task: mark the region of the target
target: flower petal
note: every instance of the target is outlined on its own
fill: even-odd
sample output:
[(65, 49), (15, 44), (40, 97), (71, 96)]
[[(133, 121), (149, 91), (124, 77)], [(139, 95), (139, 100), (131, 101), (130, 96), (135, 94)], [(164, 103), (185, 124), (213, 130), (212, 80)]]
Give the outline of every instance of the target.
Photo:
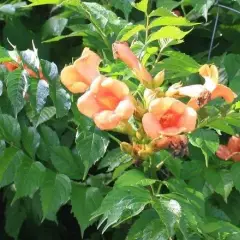
[(183, 127), (170, 127), (166, 128), (161, 128), (160, 133), (161, 134), (165, 136), (174, 136), (179, 134), (185, 131), (185, 128)]
[(152, 113), (159, 118), (170, 108), (175, 101), (177, 101), (176, 99), (168, 97), (163, 97), (165, 98), (159, 98), (152, 100), (149, 106), (149, 112)]
[(192, 108), (190, 107), (186, 107), (184, 112), (178, 124), (178, 126), (184, 129), (184, 132), (192, 132), (196, 127), (197, 115), (196, 111)]
[(240, 152), (240, 138), (238, 137), (233, 136), (231, 137), (230, 138), (227, 145), (228, 149), (232, 152)]
[(142, 122), (144, 130), (149, 137), (153, 139), (158, 138), (159, 136), (159, 134), (162, 129), (157, 118), (151, 113), (145, 113), (143, 117)]
[[(86, 91), (87, 87), (86, 83), (84, 81), (76, 70), (71, 64), (70, 66), (64, 67), (62, 71), (61, 72), (61, 81), (64, 86), (70, 91), (74, 93), (84, 93), (82, 92)], [(74, 87), (73, 85), (77, 83), (79, 83)]]
[(126, 97), (129, 93), (129, 89), (126, 84), (118, 80), (117, 80), (110, 78), (106, 78), (102, 81), (101, 85), (103, 88), (109, 91), (114, 95), (120, 99)]
[(195, 98), (191, 98), (187, 104), (187, 106), (191, 107), (192, 108), (197, 111), (198, 109), (199, 111), (200, 107), (197, 102), (197, 99)]
[(98, 128), (102, 130), (110, 130), (114, 129), (118, 125), (121, 120), (121, 118), (116, 114), (112, 111), (104, 110), (106, 111), (103, 111), (94, 115), (94, 121)]
[(97, 113), (101, 111), (101, 108), (95, 99), (94, 95), (91, 91), (87, 92), (80, 97), (77, 102), (77, 106), (80, 112), (85, 115), (91, 118)]
[(180, 87), (178, 90), (178, 94), (182, 96), (187, 96), (192, 98), (195, 97), (199, 97), (206, 89), (203, 85), (197, 84), (196, 85), (192, 85), (183, 87)]
[(135, 108), (133, 104), (130, 100), (130, 98), (129, 100), (128, 98), (120, 102), (116, 109), (115, 108), (115, 113), (123, 119), (127, 120), (128, 119), (133, 115)]
[(224, 98), (227, 103), (230, 103), (234, 101), (234, 100), (237, 96), (231, 89), (224, 85), (220, 84), (218, 84), (214, 91), (213, 91), (211, 95), (211, 99), (214, 99), (220, 97)]
[(75, 61), (73, 65), (81, 76), (85, 79), (86, 83), (87, 83), (90, 85), (93, 80), (100, 75), (98, 68), (101, 61), (101, 58), (95, 53), (88, 48), (84, 48), (83, 52), (81, 57)]

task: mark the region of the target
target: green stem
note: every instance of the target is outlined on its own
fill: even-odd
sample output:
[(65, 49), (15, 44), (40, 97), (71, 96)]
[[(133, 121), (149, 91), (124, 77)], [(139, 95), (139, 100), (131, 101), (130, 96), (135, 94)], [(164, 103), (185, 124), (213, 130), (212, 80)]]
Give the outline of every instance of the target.
[(181, 5), (181, 8), (183, 12), (184, 16), (186, 16), (186, 13), (185, 8), (183, 2)]
[(145, 44), (146, 46), (147, 42), (149, 34), (149, 17), (150, 16), (146, 15), (146, 27), (145, 40)]
[(121, 141), (111, 134), (109, 132), (108, 135), (109, 137), (120, 145), (121, 143)]

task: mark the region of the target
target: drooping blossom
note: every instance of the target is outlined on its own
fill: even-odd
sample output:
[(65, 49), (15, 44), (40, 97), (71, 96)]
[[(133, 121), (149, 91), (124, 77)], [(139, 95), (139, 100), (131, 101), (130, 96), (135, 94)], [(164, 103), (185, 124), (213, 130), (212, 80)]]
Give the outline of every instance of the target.
[(210, 65), (204, 64), (199, 70), (199, 74), (205, 79), (205, 83), (203, 85), (199, 84), (188, 86), (186, 86), (182, 87), (182, 85), (178, 83), (171, 86), (166, 93), (166, 96), (173, 96), (178, 97), (187, 96), (191, 98), (189, 102), (188, 101), (188, 105), (197, 110), (201, 107), (208, 103), (209, 101), (214, 99), (220, 97), (224, 98), (227, 103), (232, 103), (235, 97), (236, 99), (236, 95), (231, 89), (224, 85), (220, 84), (218, 84), (219, 78), (218, 70), (217, 69), (215, 65)]
[(79, 58), (71, 65), (64, 67), (62, 71), (61, 72), (61, 81), (70, 92), (75, 93), (82, 93), (86, 91), (89, 87), (95, 78), (96, 79), (99, 75), (100, 77), (100, 73), (98, 69), (101, 61), (100, 57), (95, 53), (88, 48), (84, 48), (84, 49), (80, 58)]
[(142, 121), (144, 129), (146, 133), (150, 138), (155, 139), (159, 138), (162, 136), (174, 136), (184, 132), (190, 132), (194, 130), (196, 125), (197, 115), (196, 111), (192, 108), (186, 105), (180, 101), (173, 98), (167, 97), (159, 98), (155, 99), (150, 103), (148, 108), (149, 112), (144, 115)]
[(9, 72), (13, 71), (18, 68), (18, 64), (14, 62), (4, 62), (3, 64)]
[(129, 90), (126, 84), (118, 80), (116, 80), (102, 76), (99, 76), (91, 85), (90, 90), (81, 96), (78, 100), (77, 105), (80, 112), (85, 115), (93, 119), (96, 125), (102, 130), (110, 130), (118, 126), (119, 123), (123, 120), (127, 120), (131, 117), (133, 113), (135, 108), (129, 96)]
[(240, 161), (240, 138), (238, 137), (232, 136), (229, 140), (227, 145), (219, 145), (219, 147), (216, 153), (216, 155), (220, 158), (224, 160), (227, 160), (232, 159), (234, 161)]
[(113, 45), (113, 54), (115, 59), (119, 59), (125, 63), (133, 72), (140, 81), (142, 83), (145, 85), (151, 85), (153, 80), (151, 75), (139, 60), (136, 55), (132, 52), (127, 42), (115, 42)]

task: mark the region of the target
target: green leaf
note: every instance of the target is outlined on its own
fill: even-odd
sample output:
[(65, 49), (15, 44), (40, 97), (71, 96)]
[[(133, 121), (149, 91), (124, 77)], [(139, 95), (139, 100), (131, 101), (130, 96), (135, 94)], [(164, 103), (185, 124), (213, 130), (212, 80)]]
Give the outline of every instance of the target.
[(25, 156), (22, 160), (22, 164), (20, 166), (18, 170), (15, 178), (16, 194), (14, 198), (14, 201), (22, 197), (24, 197), (28, 196), (32, 198), (35, 192), (38, 190), (42, 183), (44, 177), (45, 171), (45, 167), (39, 162), (33, 162)]
[(226, 119), (218, 119), (214, 121), (213, 121), (208, 124), (207, 125), (207, 126), (221, 131), (227, 133), (231, 135), (234, 135), (235, 133), (234, 129), (230, 126), (229, 125), (227, 121), (224, 120)]
[(77, 219), (81, 229), (82, 237), (83, 237), (85, 229), (89, 226), (93, 224), (94, 220), (90, 220), (93, 213), (94, 212), (98, 209), (101, 204), (102, 200), (102, 196), (98, 188), (82, 186), (82, 185), (73, 182), (72, 187), (72, 193), (71, 198), (72, 210), (74, 215)]
[(56, 99), (54, 100), (54, 104), (56, 108), (56, 114), (57, 118), (60, 118), (66, 115), (71, 107), (71, 103), (70, 94), (64, 89), (59, 87), (56, 91)]
[(131, 161), (132, 157), (128, 154), (124, 153), (119, 147), (108, 152), (107, 153), (104, 157), (100, 162), (98, 166), (98, 169), (102, 169), (103, 168), (108, 167), (108, 169), (107, 171), (109, 172), (113, 170), (121, 164), (124, 163)]
[(40, 134), (42, 139), (47, 147), (48, 148), (50, 149), (52, 147), (61, 145), (60, 144), (60, 143), (57, 133), (50, 128), (50, 127), (44, 125), (40, 127)]
[(42, 28), (42, 39), (47, 39), (47, 38), (61, 35), (62, 32), (66, 26), (68, 22), (68, 19), (66, 18), (61, 17), (57, 16), (52, 16), (54, 17), (49, 18), (44, 24)]
[(36, 49), (33, 50), (35, 51), (28, 49), (27, 50), (19, 52), (19, 56), (23, 64), (25, 65), (32, 70), (37, 74), (39, 74), (39, 64), (40, 64)]
[[(3, 172), (1, 172), (0, 184), (0, 188), (4, 187), (10, 184), (14, 181), (15, 176), (20, 165), (22, 160), (22, 152), (18, 151), (16, 154), (13, 149), (13, 153), (8, 152), (11, 150), (7, 150), (6, 156), (5, 155), (1, 155), (1, 157), (5, 157), (7, 157), (2, 161), (2, 167), (0, 163), (0, 167), (3, 168)], [(1, 158), (0, 157), (0, 162), (1, 160)]]
[(142, 0), (138, 3), (136, 3), (135, 2), (134, 7), (140, 11), (145, 12), (143, 13), (147, 14), (148, 6), (148, 0)]
[(167, 8), (160, 7), (155, 10), (150, 13), (149, 17), (171, 17), (175, 16), (172, 12), (167, 9)]
[(160, 200), (155, 200), (153, 204), (153, 208), (156, 210), (159, 215), (160, 218), (164, 224), (167, 229), (168, 235), (168, 237), (172, 237), (174, 234), (174, 232), (175, 224), (180, 221), (181, 216), (182, 212), (182, 209), (179, 203), (175, 200), (174, 199), (168, 200), (158, 199)]
[(197, 17), (203, 16), (207, 22), (208, 16), (208, 12), (210, 8), (214, 5), (215, 1), (216, 0), (200, 0), (196, 1), (194, 0), (190, 0), (190, 2), (193, 7), (192, 11), (188, 13), (188, 16), (190, 19), (194, 17), (195, 18), (199, 18)]
[(149, 210), (146, 210), (141, 213), (139, 219), (137, 219), (131, 227), (128, 234), (126, 240), (135, 240), (139, 239), (144, 240), (169, 240), (166, 228), (160, 220), (158, 214), (152, 209)]
[(112, 176), (112, 180), (116, 179), (117, 178), (127, 169), (132, 165), (132, 161), (128, 161), (130, 162), (126, 162), (118, 166), (114, 171)]
[(163, 8), (170, 10), (170, 11), (175, 8), (179, 6), (180, 4), (180, 2), (178, 2), (171, 0), (157, 0), (157, 7), (160, 8), (160, 7)]
[(240, 177), (239, 173), (240, 167), (240, 163), (234, 163), (231, 168), (231, 176), (235, 187), (240, 193)]
[(236, 76), (238, 77), (234, 77), (233, 79), (230, 79), (230, 83), (229, 86), (238, 96), (240, 93), (240, 85), (239, 87), (240, 76)]
[(22, 70), (18, 69), (16, 70), (8, 73), (6, 80), (7, 82), (7, 90), (8, 96), (10, 100), (14, 110), (15, 116), (19, 113), (24, 106), (24, 97), (25, 87), (27, 84), (26, 80), (27, 81), (25, 76), (23, 75)]
[(47, 98), (49, 94), (49, 88), (48, 83), (44, 80), (39, 80), (37, 85), (36, 100), (36, 111), (39, 112), (41, 111), (45, 104), (47, 100)]
[(61, 174), (57, 174), (50, 171), (46, 171), (43, 183), (40, 189), (41, 203), (42, 203), (43, 217), (44, 218), (50, 213), (57, 213), (58, 209), (68, 201), (70, 197), (71, 191), (71, 182), (69, 178), (65, 175)]
[(216, 132), (212, 130), (206, 129), (198, 129), (193, 132), (193, 133), (189, 135), (189, 140), (192, 145), (201, 149), (205, 157), (206, 165), (207, 167), (208, 165), (209, 156), (210, 157), (217, 151), (219, 144), (219, 138)]
[(83, 132), (78, 132), (76, 141), (77, 147), (77, 149), (85, 167), (84, 178), (85, 178), (88, 171), (90, 167), (98, 161), (105, 153), (107, 149), (109, 142), (108, 136), (105, 132), (101, 131), (95, 127), (90, 127), (89, 129), (85, 129), (81, 131)]
[(58, 69), (55, 63), (51, 63), (51, 62), (45, 60), (41, 60), (40, 63), (42, 71), (44, 76), (47, 80), (47, 81), (52, 88), (55, 89), (56, 85), (56, 82), (58, 78)]
[(234, 54), (228, 54), (228, 55), (224, 57), (224, 66), (226, 70), (228, 77), (229, 80), (231, 81), (233, 78), (238, 77), (240, 76), (240, 71), (239, 67), (240, 61), (240, 55)]
[(179, 178), (180, 176), (182, 165), (182, 161), (178, 158), (173, 157), (170, 153), (164, 150), (165, 151), (161, 151), (155, 154), (155, 157), (157, 161), (157, 163), (164, 162), (164, 163), (170, 171), (174, 176)]
[(21, 130), (18, 121), (11, 116), (6, 114), (0, 114), (0, 136), (5, 140), (10, 143), (13, 143), (17, 145), (15, 146), (20, 146)]
[(154, 20), (153, 20), (149, 26), (149, 28), (151, 28), (159, 26), (193, 26), (199, 24), (197, 23), (192, 23), (187, 19), (183, 17), (180, 17), (168, 16), (166, 17), (161, 17)]
[(7, 50), (4, 48), (0, 46), (0, 62), (6, 62), (11, 61), (11, 59), (9, 55)]
[(184, 38), (187, 34), (191, 32), (191, 30), (185, 32), (181, 30), (177, 27), (171, 26), (167, 26), (163, 27), (159, 30), (153, 33), (149, 36), (148, 43), (150, 43), (156, 40), (158, 40), (164, 38), (168, 38), (180, 40)]
[(135, 186), (139, 185), (142, 186), (146, 186), (154, 184), (157, 181), (153, 179), (146, 178), (142, 172), (136, 169), (133, 169), (126, 172), (118, 178), (114, 185), (116, 187), (131, 186)]
[(99, 227), (107, 220), (107, 222), (102, 231), (104, 233), (110, 226), (119, 224), (124, 221), (137, 215), (142, 211), (147, 204), (151, 202), (151, 197), (150, 193), (146, 190), (138, 187), (127, 186), (125, 187), (115, 188), (111, 191), (108, 194), (103, 200), (100, 207), (93, 215), (94, 218), (98, 217), (103, 215), (102, 219), (100, 220)]
[(60, 3), (60, 0), (30, 0), (30, 2), (33, 2), (29, 5), (27, 6), (29, 7), (36, 6), (48, 4), (56, 4)]
[(40, 143), (40, 136), (36, 129), (33, 127), (28, 127), (30, 128), (25, 127), (22, 131), (22, 140), (23, 146), (27, 153), (33, 158), (35, 157), (35, 154)]
[(205, 177), (207, 182), (212, 186), (215, 191), (216, 192), (223, 196), (225, 202), (227, 203), (227, 199), (232, 190), (233, 186), (233, 181), (231, 175), (231, 173), (227, 170), (218, 170), (210, 168), (207, 168), (205, 171)]
[(127, 41), (132, 37), (138, 33), (143, 30), (145, 30), (145, 26), (143, 25), (137, 25), (133, 26), (125, 26), (127, 27), (123, 29), (119, 34), (121, 37), (120, 41)]
[(37, 116), (34, 122), (35, 123), (35, 127), (37, 127), (43, 123), (49, 120), (54, 117), (54, 116), (56, 113), (56, 108), (54, 107), (44, 107), (41, 111), (39, 115), (40, 116)]
[(4, 174), (8, 168), (12, 161), (13, 161), (15, 156), (18, 151), (18, 149), (11, 147), (7, 148), (4, 152), (4, 155), (0, 157), (0, 183), (3, 180)]
[(6, 222), (5, 225), (5, 230), (9, 236), (13, 237), (15, 240), (19, 239), (18, 236), (23, 223), (27, 217), (27, 214), (22, 202), (18, 201), (13, 204), (7, 206), (5, 213)]
[(132, 7), (132, 3), (136, 2), (134, 1), (136, 0), (120, 0), (116, 1), (114, 0), (110, 0), (110, 4), (116, 9), (118, 9), (123, 12), (126, 19), (128, 19), (129, 14), (131, 13)]
[(78, 180), (82, 178), (83, 177), (84, 169), (84, 167), (81, 158), (75, 154), (74, 154), (66, 147), (58, 146), (56, 146), (52, 148), (51, 153), (51, 160), (54, 166), (60, 174), (61, 173), (62, 173), (73, 179), (77, 179)]

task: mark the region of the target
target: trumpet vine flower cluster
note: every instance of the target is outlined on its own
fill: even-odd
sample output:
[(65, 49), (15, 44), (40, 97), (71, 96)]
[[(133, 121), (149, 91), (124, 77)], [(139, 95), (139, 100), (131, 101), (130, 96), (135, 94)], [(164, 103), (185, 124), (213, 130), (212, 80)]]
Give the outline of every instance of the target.
[[(145, 88), (143, 98), (138, 99), (131, 93), (127, 85), (122, 81), (105, 76), (100, 73), (99, 66), (101, 62), (101, 58), (95, 53), (86, 47), (83, 51), (82, 56), (71, 65), (64, 67), (61, 73), (61, 81), (66, 88), (71, 92), (75, 94), (82, 94), (77, 101), (77, 106), (80, 112), (93, 120), (98, 128), (102, 130), (120, 131), (130, 135), (131, 144), (126, 143), (122, 143), (122, 149), (136, 156), (143, 158), (150, 155), (155, 150), (171, 148), (176, 153), (187, 153), (186, 149), (187, 143), (187, 134), (195, 130), (197, 123), (198, 115), (197, 111), (211, 100), (220, 97), (224, 98), (227, 103), (231, 103), (235, 99), (236, 95), (230, 88), (218, 83), (218, 70), (215, 65), (204, 65), (200, 67), (199, 73), (204, 79), (204, 84), (199, 84), (188, 86), (184, 86), (180, 83), (173, 84), (164, 92), (160, 87), (164, 82), (164, 71), (159, 72), (156, 76), (152, 76), (150, 73), (131, 50), (129, 46), (126, 42), (115, 42), (113, 45), (113, 54), (114, 58), (123, 61), (132, 71), (135, 76)], [(138, 129), (133, 129), (128, 121), (131, 117), (137, 122)], [(181, 97), (189, 97), (189, 101), (185, 103), (181, 101)]]

